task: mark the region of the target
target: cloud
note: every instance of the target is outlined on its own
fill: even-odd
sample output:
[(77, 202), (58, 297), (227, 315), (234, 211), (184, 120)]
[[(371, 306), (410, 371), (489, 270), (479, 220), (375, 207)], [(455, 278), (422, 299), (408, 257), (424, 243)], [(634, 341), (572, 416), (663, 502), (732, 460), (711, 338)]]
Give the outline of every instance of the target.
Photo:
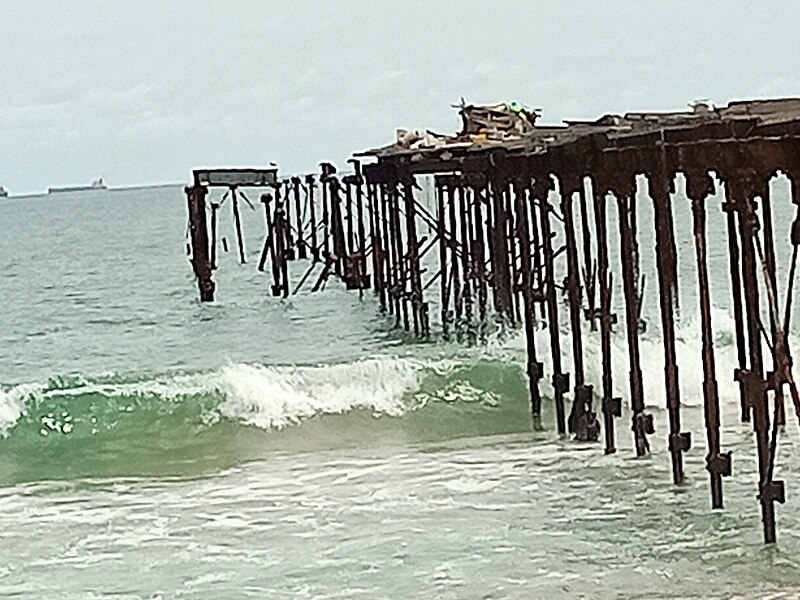
[[(224, 164), (228, 161), (256, 162), (266, 155), (288, 170), (314, 169), (321, 156), (343, 163), (351, 151), (390, 142), (397, 126), (454, 131), (459, 121), (451, 105), (463, 97), (472, 102), (517, 100), (544, 109), (544, 119), (591, 118), (607, 112), (681, 107), (698, 96), (723, 104), (728, 98), (796, 94), (794, 30), (800, 6), (785, 3), (767, 8), (736, 5), (720, 12), (716, 6), (678, 1), (665, 5), (621, 0), (612, 6), (590, 1), (520, 3), (507, 12), (488, 2), (438, 3), (415, 1), (401, 5), (353, 1), (329, 10), (313, 2), (231, 4), (214, 2), (63, 3), (45, 0), (34, 4), (0, 3), (0, 23), (15, 34), (0, 39), (0, 183), (17, 190), (40, 189), (59, 179), (90, 178), (100, 172), (113, 182), (128, 183), (182, 179), (194, 162)], [(754, 43), (740, 43), (745, 33)], [(101, 14), (103, 27), (94, 25)]]

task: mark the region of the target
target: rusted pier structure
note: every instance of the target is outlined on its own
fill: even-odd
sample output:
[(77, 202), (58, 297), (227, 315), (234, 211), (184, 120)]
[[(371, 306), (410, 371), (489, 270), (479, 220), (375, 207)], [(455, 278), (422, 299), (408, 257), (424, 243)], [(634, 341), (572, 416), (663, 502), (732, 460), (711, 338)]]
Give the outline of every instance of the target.
[[(669, 113), (631, 113), (549, 126), (537, 125), (537, 115), (516, 105), (461, 106), (462, 130), (453, 136), (400, 130), (395, 144), (355, 154), (351, 172), (341, 176), (333, 164), (322, 164), (319, 174), (281, 180), (275, 171), (196, 171), (193, 185), (188, 187), (191, 257), (202, 300), (213, 301), (218, 203), (205, 207), (207, 188), (223, 184), (229, 190), (241, 264), (246, 260), (238, 207), (243, 188), (264, 185), (265, 231), (259, 270), (271, 265), (273, 295), (290, 294), (288, 262), (297, 259), (311, 260), (294, 293), (318, 270), (312, 291), (321, 289), (332, 275), (360, 294), (372, 287), (382, 309), (398, 327), (423, 337), (431, 336), (431, 314), (438, 322), (442, 339), (478, 344), (494, 330), (519, 327), (524, 331), (533, 428), (543, 427), (542, 406), (553, 402), (556, 430), (581, 442), (601, 439), (606, 454), (617, 452), (617, 421), (623, 414), (622, 394), (626, 395), (635, 454), (648, 454), (655, 426), (646, 405), (663, 404), (669, 417), (665, 437), (676, 485), (684, 480), (684, 455), (694, 443), (681, 421), (681, 396), (702, 393), (706, 432), (706, 460), (713, 508), (723, 507), (723, 478), (731, 474), (731, 454), (723, 449), (718, 377), (733, 377), (739, 383), (741, 420), (752, 423), (758, 460), (757, 490), (766, 543), (776, 540), (775, 504), (784, 502), (784, 483), (773, 476), (786, 392), (800, 415), (800, 399), (793, 379), (789, 337), (793, 284), (800, 241), (800, 99), (736, 102), (717, 109), (701, 102), (688, 111)], [(738, 363), (735, 373), (717, 373), (710, 289), (707, 214), (722, 210), (727, 224), (727, 257)], [(659, 328), (665, 388), (645, 390), (642, 373), (643, 298), (645, 283), (641, 261), (643, 239), (654, 239), (659, 318), (647, 326)], [(702, 342), (703, 389), (688, 391), (677, 366), (678, 285), (697, 290), (698, 306), (681, 306), (682, 313), (698, 313)], [(773, 217), (780, 208), (768, 185), (778, 172), (791, 182), (791, 198), (781, 214), (793, 214), (786, 291), (778, 288)], [(678, 266), (675, 213), (691, 211), (695, 273)], [(599, 381), (591, 382), (586, 343), (594, 338), (599, 344)], [(615, 344), (627, 353), (628, 366), (615, 365), (611, 352)], [(652, 223), (640, 220), (643, 207), (653, 214)]]

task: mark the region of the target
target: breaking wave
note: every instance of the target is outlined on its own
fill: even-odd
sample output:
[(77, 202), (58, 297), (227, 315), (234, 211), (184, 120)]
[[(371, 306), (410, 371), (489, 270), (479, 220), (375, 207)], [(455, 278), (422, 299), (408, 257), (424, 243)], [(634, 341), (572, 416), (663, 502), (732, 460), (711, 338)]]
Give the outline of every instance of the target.
[[(213, 372), (154, 376), (57, 377), (43, 383), (8, 386), (0, 391), (0, 482), (47, 478), (102, 475), (184, 474), (218, 469), (265, 456), (265, 452), (317, 450), (351, 445), (403, 443), (502, 432), (524, 431), (528, 425), (526, 386), (521, 366), (487, 356), (427, 361), (401, 357), (385, 356), (346, 363), (309, 366), (273, 366), (233, 363)], [(473, 413), (496, 413), (476, 421)]]
[[(521, 334), (479, 348), (467, 349), (433, 345), (439, 356), (382, 356), (335, 364), (284, 366), (232, 363), (213, 371), (197, 373), (52, 377), (49, 381), (0, 387), (0, 483), (53, 478), (104, 476), (188, 475), (213, 472), (278, 452), (320, 451), (351, 446), (376, 447), (508, 433), (530, 433), (529, 399), (525, 368), (524, 340)], [(683, 404), (689, 409), (702, 407), (701, 341), (697, 321), (687, 318), (676, 332)], [(642, 336), (641, 347), (646, 403), (658, 414), (664, 407), (663, 350), (656, 328)], [(731, 319), (722, 311), (715, 313), (718, 382), (723, 403), (736, 403), (737, 390), (731, 376), (735, 360)], [(627, 399), (628, 358), (621, 327), (614, 338), (612, 361), (615, 392)], [(598, 333), (585, 332), (585, 360), (588, 382), (600, 382)], [(544, 398), (552, 398), (547, 332), (543, 327), (536, 336), (547, 375), (541, 385)], [(544, 401), (542, 423), (552, 425), (552, 403)], [(568, 348), (564, 350), (564, 370), (572, 371)]]

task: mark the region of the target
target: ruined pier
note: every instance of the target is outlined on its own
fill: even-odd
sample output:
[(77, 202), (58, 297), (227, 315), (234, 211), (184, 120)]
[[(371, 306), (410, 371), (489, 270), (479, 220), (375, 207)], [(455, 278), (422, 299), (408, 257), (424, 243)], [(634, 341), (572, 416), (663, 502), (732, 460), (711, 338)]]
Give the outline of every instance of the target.
[[(400, 131), (394, 144), (355, 154), (345, 175), (326, 162), (316, 174), (281, 179), (276, 169), (200, 169), (187, 189), (191, 260), (202, 301), (214, 300), (218, 214), (224, 202), (230, 202), (240, 263), (246, 261), (238, 199), (254, 204), (240, 188), (262, 187), (264, 230), (258, 269), (270, 275), (269, 294), (285, 297), (307, 285), (316, 292), (332, 277), (360, 295), (371, 289), (381, 310), (406, 331), (466, 343), (480, 343), (492, 327), (520, 327), (525, 333), (532, 428), (542, 428), (542, 403), (553, 402), (557, 432), (582, 441), (596, 441), (611, 455), (623, 430), (629, 430), (637, 457), (649, 453), (649, 437), (656, 434), (645, 400), (664, 402), (668, 417), (667, 445), (675, 484), (684, 481), (684, 454), (697, 443), (681, 425), (681, 395), (688, 393), (677, 369), (676, 318), (679, 285), (696, 287), (699, 306), (680, 309), (699, 311), (706, 456), (712, 507), (723, 508), (723, 479), (732, 473), (731, 454), (722, 447), (718, 377), (732, 377), (739, 383), (741, 419), (752, 424), (758, 461), (757, 495), (766, 543), (776, 541), (775, 503), (784, 503), (784, 485), (773, 473), (787, 395), (800, 416), (800, 399), (793, 379), (789, 337), (794, 280), (800, 237), (800, 99), (733, 102), (718, 109), (702, 102), (683, 112), (610, 114), (596, 120), (539, 126), (537, 114), (516, 105), (461, 106), (462, 130), (453, 135)], [(734, 373), (717, 373), (709, 289), (707, 216), (711, 210), (725, 212), (728, 267), (738, 365)], [(665, 389), (644, 390), (641, 355), (643, 276), (640, 261), (643, 228), (653, 228)], [(678, 273), (674, 210), (679, 182), (690, 204), (696, 273)], [(771, 197), (769, 182), (779, 173), (789, 179), (794, 220), (789, 240), (774, 239), (773, 223), (777, 199)], [(599, 336), (601, 381), (587, 381), (585, 335)], [(625, 373), (611, 363), (612, 333), (622, 327), (630, 367)], [(776, 252), (790, 255), (787, 289), (778, 288)], [(310, 266), (292, 289), (287, 264), (294, 260), (307, 260)], [(611, 247), (619, 248), (621, 281), (614, 281)], [(623, 389), (630, 404), (631, 422), (620, 425)], [(642, 202), (650, 202), (654, 219), (644, 223), (637, 217)], [(210, 187), (226, 190), (221, 202), (206, 203)], [(542, 346), (535, 330), (547, 327), (549, 345)], [(426, 186), (432, 186), (433, 202), (421, 202)], [(622, 290), (620, 306), (613, 306), (614, 288)], [(542, 364), (547, 354), (551, 372)]]

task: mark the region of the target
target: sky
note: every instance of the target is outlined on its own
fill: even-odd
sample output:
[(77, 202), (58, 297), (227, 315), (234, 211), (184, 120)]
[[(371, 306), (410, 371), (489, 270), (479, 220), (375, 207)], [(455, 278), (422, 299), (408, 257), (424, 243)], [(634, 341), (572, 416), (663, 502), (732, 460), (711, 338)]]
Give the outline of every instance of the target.
[(642, 110), (679, 110), (702, 98), (721, 106), (731, 100), (800, 95), (800, 3), (785, 1), (532, 1), (323, 1), (65, 1), (0, 0), (0, 183), (13, 193), (34, 192), (54, 185), (85, 184), (102, 175), (110, 186), (189, 181), (192, 168), (278, 164), (283, 174), (312, 172), (323, 159), (343, 165), (352, 152), (393, 142), (397, 127), (455, 132), (461, 124), (453, 104), (516, 101), (542, 110), (542, 123)]

